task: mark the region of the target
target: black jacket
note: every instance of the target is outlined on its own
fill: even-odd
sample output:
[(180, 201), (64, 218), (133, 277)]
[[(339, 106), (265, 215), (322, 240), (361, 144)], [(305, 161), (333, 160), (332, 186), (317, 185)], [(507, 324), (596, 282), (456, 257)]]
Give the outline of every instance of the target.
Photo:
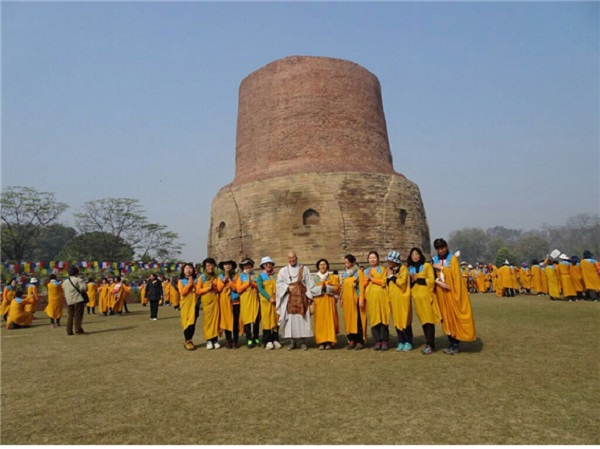
[(163, 296), (163, 290), (162, 285), (160, 280), (156, 279), (157, 280), (147, 282), (145, 293), (146, 298), (150, 301), (159, 301)]

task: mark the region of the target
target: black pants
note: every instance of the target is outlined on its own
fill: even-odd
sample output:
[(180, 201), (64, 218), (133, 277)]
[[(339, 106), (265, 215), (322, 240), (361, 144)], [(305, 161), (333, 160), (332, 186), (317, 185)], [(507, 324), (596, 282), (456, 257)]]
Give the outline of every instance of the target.
[(56, 320), (52, 318), (50, 318), (50, 322), (51, 324), (55, 324), (55, 321), (56, 323), (56, 324), (60, 324), (60, 318), (56, 319)]
[(197, 298), (194, 310), (194, 324), (191, 325), (187, 327), (184, 331), (184, 337), (186, 341), (190, 341), (193, 337), (195, 332), (196, 322), (198, 318), (199, 314), (200, 300), (198, 299)]
[(239, 339), (239, 324), (240, 308), (240, 304), (232, 304), (233, 318), (233, 331), (225, 330), (225, 336), (227, 341), (237, 344)]
[(270, 329), (263, 329), (263, 336), (262, 340), (265, 344), (269, 342), (279, 341), (278, 330), (278, 328), (276, 328), (272, 330)]
[(382, 323), (380, 323), (375, 326), (371, 327), (371, 332), (375, 342), (388, 342), (389, 338), (389, 331), (388, 326)]
[(155, 301), (149, 301), (150, 305), (150, 318), (157, 318), (158, 311), (159, 307), (159, 301), (157, 300), (153, 300)]
[(68, 306), (68, 318), (66, 330), (68, 335), (72, 335), (74, 333), (81, 333), (83, 330), (81, 326), (85, 304), (83, 301)]
[(427, 323), (422, 326), (424, 334), (425, 340), (426, 345), (430, 346), (431, 348), (435, 350), (435, 325), (431, 323)]
[(355, 334), (348, 334), (347, 337), (350, 342), (364, 344), (363, 330), (361, 317), (360, 310), (360, 306), (358, 302), (357, 303), (357, 314), (358, 312), (357, 321), (357, 333)]
[(458, 347), (460, 340), (457, 339), (449, 335), (448, 334), (448, 338), (449, 340), (451, 345)]
[(247, 341), (254, 340), (258, 340), (259, 338), (260, 323), (261, 319), (260, 310), (257, 315), (256, 321), (253, 323), (249, 323), (244, 325), (244, 330), (246, 337)]
[(396, 330), (398, 338), (398, 343), (410, 343), (412, 346), (413, 340), (413, 335), (412, 326), (408, 325), (404, 330), (400, 330), (396, 328)]

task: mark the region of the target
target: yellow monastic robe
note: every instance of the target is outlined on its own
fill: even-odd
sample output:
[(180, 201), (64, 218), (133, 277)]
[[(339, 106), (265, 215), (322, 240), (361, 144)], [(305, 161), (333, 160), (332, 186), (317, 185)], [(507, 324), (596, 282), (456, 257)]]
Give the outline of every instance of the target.
[(484, 292), (488, 292), (490, 289), (492, 277), (490, 273), (484, 271)]
[(583, 279), (582, 270), (579, 263), (574, 265), (572, 264), (570, 268), (571, 270), (571, 276), (576, 292), (580, 293), (585, 291)]
[(195, 313), (195, 309), (197, 301), (196, 292), (196, 286), (193, 282), (189, 283), (187, 279), (180, 279), (178, 282), (178, 290), (180, 294), (180, 319), (182, 327), (184, 330), (195, 323), (196, 319)]
[(523, 289), (530, 290), (532, 287), (532, 277), (531, 270), (527, 267), (522, 267), (520, 270), (520, 282)]
[(98, 292), (96, 284), (93, 282), (91, 282), (86, 285), (88, 285), (87, 294), (88, 292), (89, 302), (85, 305), (88, 307), (96, 307), (98, 296)]
[(11, 301), (8, 315), (7, 319), (6, 328), (9, 329), (12, 322), (21, 326), (27, 326), (31, 325), (33, 318), (33, 313), (26, 311), (27, 307), (32, 305), (36, 302), (33, 297), (28, 297), (23, 299), (19, 298), (15, 298)]
[(276, 310), (275, 304), (276, 296), (276, 283), (277, 277), (275, 273), (270, 275), (263, 271), (257, 276), (261, 278), (263, 288), (268, 295), (268, 298), (263, 296), (259, 289), (260, 302), (260, 306), (262, 326), (264, 330), (273, 330), (277, 328), (279, 319), (279, 316)]
[(223, 332), (219, 327), (219, 294), (217, 288), (217, 276), (213, 275), (212, 277), (205, 274), (201, 274), (196, 289), (196, 294), (200, 297), (202, 305), (202, 309), (204, 317), (203, 323), (204, 337), (207, 341), (217, 336)]
[(10, 304), (16, 295), (15, 288), (14, 286), (6, 286), (3, 291), (2, 296), (2, 302), (0, 308), (0, 315), (4, 316), (9, 313), (10, 308)]
[(180, 304), (180, 295), (176, 287), (171, 283), (169, 285), (169, 293), (170, 303), (171, 303), (173, 307), (178, 307)]
[(38, 290), (36, 286), (28, 283), (26, 293), (26, 297), (32, 299), (32, 302), (25, 305), (25, 311), (34, 314), (37, 310), (37, 304), (39, 297)]
[(542, 281), (542, 275), (540, 267), (537, 265), (533, 265), (531, 268), (531, 276), (532, 286), (533, 290), (537, 293), (541, 293), (543, 292)]
[(501, 297), (505, 288), (512, 288), (511, 271), (510, 267), (508, 265), (504, 265), (497, 270), (496, 289), (496, 295)]
[(396, 329), (402, 331), (412, 324), (412, 317), (411, 294), (408, 269), (405, 265), (400, 266), (397, 274), (395, 274), (396, 279), (395, 283), (391, 281), (387, 283), (388, 293), (391, 308), (392, 320)]
[(116, 284), (114, 283), (109, 283), (108, 286), (108, 307), (114, 311), (115, 302), (117, 297), (113, 294), (114, 288)]
[(510, 284), (513, 289), (518, 291), (519, 289), (519, 283), (517, 274), (519, 270), (515, 267), (511, 267), (510, 269), (511, 277), (510, 275), (511, 284)]
[(409, 272), (413, 271), (417, 279), (426, 279), (426, 285), (414, 284), (411, 288), (411, 295), (414, 302), (417, 315), (422, 325), (427, 324), (439, 324), (441, 320), (441, 315), (437, 301), (437, 298), (434, 293), (435, 279), (434, 271), (432, 265), (426, 262), (420, 268), (419, 273), (412, 266)]
[(146, 297), (145, 298), (146, 289), (146, 285), (145, 283), (140, 286), (140, 296), (141, 302), (143, 305), (147, 305), (148, 303), (148, 301)]
[[(231, 294), (236, 292), (237, 275), (225, 282), (225, 275), (220, 274), (217, 281), (217, 288), (219, 292), (219, 299), (220, 321), (219, 326), (221, 330), (233, 331), (234, 328), (232, 302)], [(239, 322), (236, 324), (241, 331), (241, 326)]]
[(551, 298), (560, 298), (561, 296), (560, 275), (557, 269), (555, 269), (555, 265), (548, 265), (545, 269), (548, 285), (548, 291)]
[(498, 268), (495, 266), (493, 264), (490, 272), (491, 284), (492, 292), (496, 292), (497, 290), (496, 284), (497, 278), (497, 276)]
[(257, 284), (254, 276), (243, 271), (238, 278), (236, 284), (236, 289), (240, 297), (240, 319), (243, 325), (255, 323), (260, 309), (258, 295)]
[[(444, 276), (444, 282), (448, 285), (449, 290), (444, 289), (436, 284), (435, 291), (442, 318), (442, 327), (445, 333), (460, 341), (472, 341), (476, 340), (476, 333), (469, 295), (466, 287), (460, 276), (460, 263), (458, 258), (454, 255), (449, 254), (441, 269)], [(434, 262), (439, 260), (436, 255)], [(438, 271), (438, 277), (440, 277), (439, 269)]]
[(485, 275), (482, 269), (477, 269), (475, 273), (475, 282), (478, 293), (482, 293), (486, 291), (485, 284)]
[(123, 283), (121, 283), (121, 287), (117, 293), (115, 293), (113, 288), (113, 292), (112, 296), (116, 299), (114, 299), (113, 311), (116, 313), (122, 312), (123, 307), (125, 303), (127, 297), (130, 291), (130, 287), (127, 286)]
[(367, 314), (370, 326), (373, 327), (379, 324), (389, 325), (390, 319), (390, 303), (387, 290), (386, 281), (386, 268), (380, 265), (376, 267), (368, 267), (365, 271), (365, 295), (367, 310)]
[(100, 289), (99, 300), (99, 311), (102, 313), (107, 313), (110, 306), (111, 300), (111, 296), (112, 289), (111, 285), (106, 283), (101, 285)]
[(594, 259), (582, 259), (580, 264), (585, 287), (586, 290), (594, 290), (600, 292), (600, 276), (598, 273), (596, 263)]
[(548, 283), (547, 274), (545, 268), (546, 267), (540, 267), (541, 275), (542, 293), (547, 294), (548, 294)]
[(339, 278), (332, 274), (330, 274), (322, 281), (318, 274), (314, 274), (313, 279), (318, 287), (327, 286), (331, 286), (332, 293), (325, 293), (314, 297), (314, 327), (315, 343), (319, 345), (327, 343), (335, 344), (337, 340), (337, 334), (339, 331), (339, 321), (335, 296), (340, 290)]
[(163, 299), (160, 300), (159, 305), (164, 305), (162, 304), (170, 303), (170, 281), (166, 280), (161, 283), (163, 290)]
[(51, 280), (47, 286), (48, 292), (48, 303), (44, 311), (50, 318), (55, 319), (60, 319), (63, 314), (63, 292), (61, 284), (57, 280), (56, 283)]
[(577, 294), (574, 284), (571, 278), (571, 266), (570, 262), (560, 262), (558, 266), (558, 272), (560, 276), (560, 282), (562, 290), (563, 297), (575, 297)]
[(360, 308), (360, 301), (364, 301), (364, 273), (358, 267), (354, 267), (353, 275), (348, 276), (346, 269), (342, 275), (341, 302), (344, 322), (344, 326), (346, 334), (358, 334), (358, 326), (359, 312), (363, 333), (363, 340), (366, 340), (366, 307)]

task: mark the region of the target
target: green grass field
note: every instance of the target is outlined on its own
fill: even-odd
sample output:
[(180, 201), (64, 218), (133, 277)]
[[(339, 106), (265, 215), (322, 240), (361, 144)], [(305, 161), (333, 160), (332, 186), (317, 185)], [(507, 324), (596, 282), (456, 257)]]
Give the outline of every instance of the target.
[[(456, 357), (441, 353), (447, 342), (438, 327), (437, 352), (431, 356), (420, 355), (423, 339), (420, 324), (414, 320), (416, 350), (409, 353), (335, 350), (292, 351), (255, 349), (185, 351), (178, 313), (170, 308), (160, 307), (158, 322), (149, 321), (149, 309), (130, 304), (131, 315), (104, 318), (84, 316), (84, 328), (90, 335), (66, 337), (65, 328), (51, 329), (43, 311), (30, 329), (1, 330), (1, 444), (562, 444), (600, 444), (600, 366), (598, 330), (600, 303), (565, 303), (534, 297), (499, 298), (489, 295), (471, 295), (479, 341), (462, 345), (463, 352)], [(201, 313), (194, 342), (203, 343)], [(338, 348), (343, 348), (345, 339), (340, 334)], [(395, 331), (391, 343), (396, 344)]]

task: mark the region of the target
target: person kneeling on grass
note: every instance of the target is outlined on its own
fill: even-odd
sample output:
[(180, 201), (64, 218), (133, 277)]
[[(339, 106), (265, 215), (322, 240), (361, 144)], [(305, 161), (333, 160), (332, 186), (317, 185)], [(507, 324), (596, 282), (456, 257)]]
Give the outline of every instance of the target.
[(15, 291), (15, 297), (11, 302), (9, 312), (8, 312), (6, 328), (10, 330), (30, 326), (33, 319), (33, 313), (26, 311), (26, 306), (36, 303), (33, 297), (23, 297), (23, 290), (17, 287)]

